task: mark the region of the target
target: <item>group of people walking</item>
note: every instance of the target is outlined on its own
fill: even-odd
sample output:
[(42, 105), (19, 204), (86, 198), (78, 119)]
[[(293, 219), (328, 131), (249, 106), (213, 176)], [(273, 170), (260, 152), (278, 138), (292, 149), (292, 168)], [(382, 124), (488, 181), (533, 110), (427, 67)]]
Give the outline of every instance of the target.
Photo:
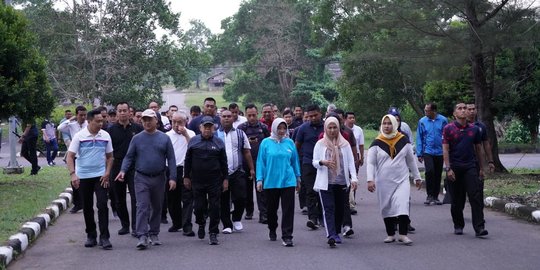
[[(355, 213), (355, 196), (358, 185), (358, 170), (364, 163), (364, 139), (362, 129), (355, 124), (354, 114), (329, 106), (324, 119), (319, 106), (287, 108), (280, 115), (275, 104), (263, 104), (261, 119), (256, 105), (247, 105), (243, 116), (237, 104), (218, 109), (215, 99), (209, 97), (204, 100), (202, 110), (197, 106), (192, 107), (189, 114), (171, 106), (166, 117), (161, 116), (157, 103), (153, 102), (139, 116), (142, 126), (138, 124), (128, 103), (117, 103), (115, 110), (115, 122), (103, 127), (104, 118), (99, 109), (89, 111), (84, 118), (78, 116), (61, 124), (58, 129), (72, 132), (68, 150), (67, 163), (73, 188), (78, 191), (86, 225), (86, 247), (100, 246), (105, 249), (112, 249), (108, 227), (108, 199), (114, 195), (113, 209), (122, 223), (118, 235), (130, 234), (138, 239), (136, 248), (145, 249), (150, 245), (162, 245), (158, 235), (167, 209), (173, 223), (168, 232), (183, 231), (184, 236), (205, 239), (207, 234), (210, 245), (218, 245), (219, 223), (223, 225), (220, 233), (227, 234), (244, 230), (242, 219), (253, 219), (255, 200), (259, 211), (259, 222), (268, 226), (268, 239), (278, 241), (278, 210), (281, 205), (281, 238), (283, 246), (292, 247), (295, 204), (297, 191), (300, 206), (307, 214), (306, 226), (313, 230), (325, 227), (327, 244), (332, 248), (354, 234), (351, 215)], [(446, 118), (437, 113), (435, 104), (426, 104), (425, 115), (418, 123), (416, 150), (409, 125), (401, 121), (399, 110), (393, 108), (381, 119), (380, 132), (367, 151), (367, 187), (370, 192), (376, 192), (387, 235), (384, 243), (399, 242), (409, 245), (413, 242), (407, 235), (413, 229), (410, 219), (410, 175), (419, 189), (423, 183), (415, 160), (426, 163), (426, 205), (438, 205), (443, 162), (448, 181), (447, 188), (453, 200), (451, 209), (455, 235), (463, 234), (463, 211), (466, 193), (469, 197), (473, 214), (473, 228), (479, 238), (488, 234), (484, 227), (482, 190), (483, 162), (482, 146), (489, 147), (483, 126), (470, 118), (474, 111), (470, 105), (456, 104), (454, 115), (457, 121), (447, 124)], [(97, 199), (99, 240), (94, 215), (94, 193)], [(131, 212), (126, 206), (126, 188), (131, 197)], [(195, 234), (192, 222), (193, 213), (198, 227)], [(86, 109), (77, 107), (77, 115)]]

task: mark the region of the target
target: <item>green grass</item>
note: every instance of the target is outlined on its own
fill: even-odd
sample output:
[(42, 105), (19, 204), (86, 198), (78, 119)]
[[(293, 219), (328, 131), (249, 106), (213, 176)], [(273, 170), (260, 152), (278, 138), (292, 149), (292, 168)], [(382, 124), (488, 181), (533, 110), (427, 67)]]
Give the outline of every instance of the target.
[(9, 236), (16, 233), (20, 228), (21, 225), (43, 211), (49, 204), (53, 200), (57, 198), (59, 194), (69, 186), (69, 176), (65, 167), (43, 167), (37, 176), (29, 176), (30, 171), (27, 167), (22, 175), (10, 175), (0, 174), (0, 242), (7, 240)]
[(379, 131), (377, 130), (369, 129), (365, 128), (367, 129), (363, 129), (364, 135), (364, 148), (367, 150), (373, 141), (378, 135)]
[(187, 108), (196, 105), (202, 107), (204, 99), (208, 97), (213, 97), (216, 101), (218, 107), (228, 106), (229, 103), (223, 99), (223, 91), (214, 91), (202, 90), (189, 89), (181, 91), (185, 94), (185, 104)]
[(523, 170), (524, 173), (519, 174), (517, 173), (510, 174), (504, 173), (496, 173), (487, 177), (484, 183), (485, 196), (505, 197), (514, 196), (524, 196), (536, 193), (540, 190), (540, 174), (536, 173), (527, 173)]

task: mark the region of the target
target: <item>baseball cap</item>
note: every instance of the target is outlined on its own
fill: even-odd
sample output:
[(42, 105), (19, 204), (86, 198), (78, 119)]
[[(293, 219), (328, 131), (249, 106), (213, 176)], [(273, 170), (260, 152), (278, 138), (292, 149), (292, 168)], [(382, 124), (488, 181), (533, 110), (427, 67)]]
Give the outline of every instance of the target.
[(156, 113), (151, 109), (147, 109), (144, 111), (143, 112), (141, 117), (152, 117), (157, 118), (156, 115)]
[(201, 121), (201, 125), (211, 124), (213, 125), (214, 123), (214, 119), (210, 116), (204, 116)]
[(111, 115), (116, 115), (116, 110), (114, 109), (110, 109), (112, 110), (109, 110), (108, 114)]
[(399, 110), (395, 107), (390, 107), (389, 111), (388, 109), (388, 114), (390, 114), (394, 116), (400, 116), (400, 114)]

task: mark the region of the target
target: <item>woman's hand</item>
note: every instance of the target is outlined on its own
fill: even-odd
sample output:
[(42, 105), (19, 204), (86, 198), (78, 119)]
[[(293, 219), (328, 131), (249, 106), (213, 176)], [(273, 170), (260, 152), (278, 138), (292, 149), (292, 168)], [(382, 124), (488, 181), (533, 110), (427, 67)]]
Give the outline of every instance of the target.
[(374, 181), (369, 181), (368, 184), (368, 191), (373, 192), (377, 189), (376, 188)]

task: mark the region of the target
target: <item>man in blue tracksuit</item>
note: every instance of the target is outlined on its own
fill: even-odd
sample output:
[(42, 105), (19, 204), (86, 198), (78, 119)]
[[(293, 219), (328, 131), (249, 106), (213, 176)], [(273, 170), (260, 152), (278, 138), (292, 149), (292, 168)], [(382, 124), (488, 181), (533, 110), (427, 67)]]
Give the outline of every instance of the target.
[(441, 205), (442, 203), (438, 198), (440, 190), (443, 161), (442, 136), (443, 129), (447, 124), (447, 118), (437, 113), (437, 106), (432, 103), (427, 103), (424, 108), (425, 116), (420, 119), (418, 123), (416, 138), (416, 152), (419, 162), (425, 162), (425, 172), (427, 197), (424, 204), (429, 205)]

